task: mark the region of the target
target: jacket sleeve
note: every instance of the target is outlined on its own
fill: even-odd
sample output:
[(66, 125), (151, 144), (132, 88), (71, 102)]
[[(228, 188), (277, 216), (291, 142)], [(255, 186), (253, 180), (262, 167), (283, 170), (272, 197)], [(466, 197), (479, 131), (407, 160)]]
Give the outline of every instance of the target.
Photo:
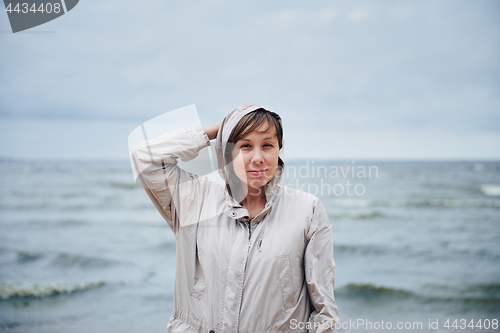
[(210, 145), (208, 137), (198, 124), (191, 128), (179, 130), (164, 134), (156, 139), (146, 140), (133, 149), (131, 153), (132, 164), (137, 175), (137, 179), (146, 191), (152, 202), (176, 235), (180, 227), (197, 222), (196, 211), (201, 202), (198, 197), (202, 192), (202, 187), (205, 180), (180, 168), (177, 164), (178, 158), (186, 162), (195, 158), (201, 149)]
[(318, 200), (314, 212), (312, 221), (307, 234), (308, 243), (305, 252), (305, 274), (308, 290), (313, 308), (309, 319), (310, 327), (317, 328), (308, 332), (335, 332), (335, 323), (339, 321), (337, 306), (334, 297), (335, 264), (333, 256), (333, 237), (332, 228), (325, 209), (322, 203)]

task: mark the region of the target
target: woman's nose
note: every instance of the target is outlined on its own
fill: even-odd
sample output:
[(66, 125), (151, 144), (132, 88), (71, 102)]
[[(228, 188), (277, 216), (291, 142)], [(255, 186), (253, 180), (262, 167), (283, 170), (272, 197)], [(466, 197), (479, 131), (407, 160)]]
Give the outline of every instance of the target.
[(263, 162), (263, 158), (262, 151), (259, 149), (255, 149), (252, 155), (252, 158), (251, 162), (255, 164), (257, 163), (261, 163)]

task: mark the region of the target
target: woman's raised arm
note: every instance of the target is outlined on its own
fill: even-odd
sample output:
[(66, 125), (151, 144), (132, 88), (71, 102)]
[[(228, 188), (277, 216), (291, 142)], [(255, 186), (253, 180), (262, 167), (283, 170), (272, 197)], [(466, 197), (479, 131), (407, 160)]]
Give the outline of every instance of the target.
[(211, 140), (215, 139), (219, 130), (220, 126), (221, 123), (219, 121), (219, 123), (211, 125), (208, 126), (204, 128), (204, 130), (210, 140)]
[(141, 184), (156, 207), (176, 234), (179, 227), (184, 226), (186, 221), (195, 221), (197, 214), (196, 206), (202, 202), (198, 197), (203, 193), (202, 188), (205, 180), (178, 167), (177, 159), (181, 159), (184, 163), (197, 157), (200, 150), (210, 145), (206, 133), (201, 126), (196, 125), (187, 129), (181, 129), (161, 135), (160, 137), (145, 141), (139, 145), (132, 151), (131, 158)]

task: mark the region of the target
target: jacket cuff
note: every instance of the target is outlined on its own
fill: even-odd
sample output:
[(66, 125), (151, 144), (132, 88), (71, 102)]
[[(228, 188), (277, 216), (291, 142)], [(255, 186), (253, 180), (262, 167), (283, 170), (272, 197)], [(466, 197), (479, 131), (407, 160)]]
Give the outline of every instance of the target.
[(195, 124), (189, 131), (189, 132), (195, 141), (196, 145), (201, 149), (205, 147), (210, 146), (210, 141), (208, 137), (208, 136), (203, 129), (200, 124)]

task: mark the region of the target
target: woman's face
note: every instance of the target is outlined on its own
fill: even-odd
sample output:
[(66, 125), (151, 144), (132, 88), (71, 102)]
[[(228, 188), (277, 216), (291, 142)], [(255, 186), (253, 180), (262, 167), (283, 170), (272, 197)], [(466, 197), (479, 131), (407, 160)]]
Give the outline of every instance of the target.
[(244, 137), (240, 138), (236, 143), (232, 151), (233, 164), (233, 168), (236, 175), (240, 180), (252, 188), (260, 188), (269, 182), (274, 176), (277, 170), (278, 165), (279, 145), (277, 135), (274, 127), (265, 122), (259, 127)]

